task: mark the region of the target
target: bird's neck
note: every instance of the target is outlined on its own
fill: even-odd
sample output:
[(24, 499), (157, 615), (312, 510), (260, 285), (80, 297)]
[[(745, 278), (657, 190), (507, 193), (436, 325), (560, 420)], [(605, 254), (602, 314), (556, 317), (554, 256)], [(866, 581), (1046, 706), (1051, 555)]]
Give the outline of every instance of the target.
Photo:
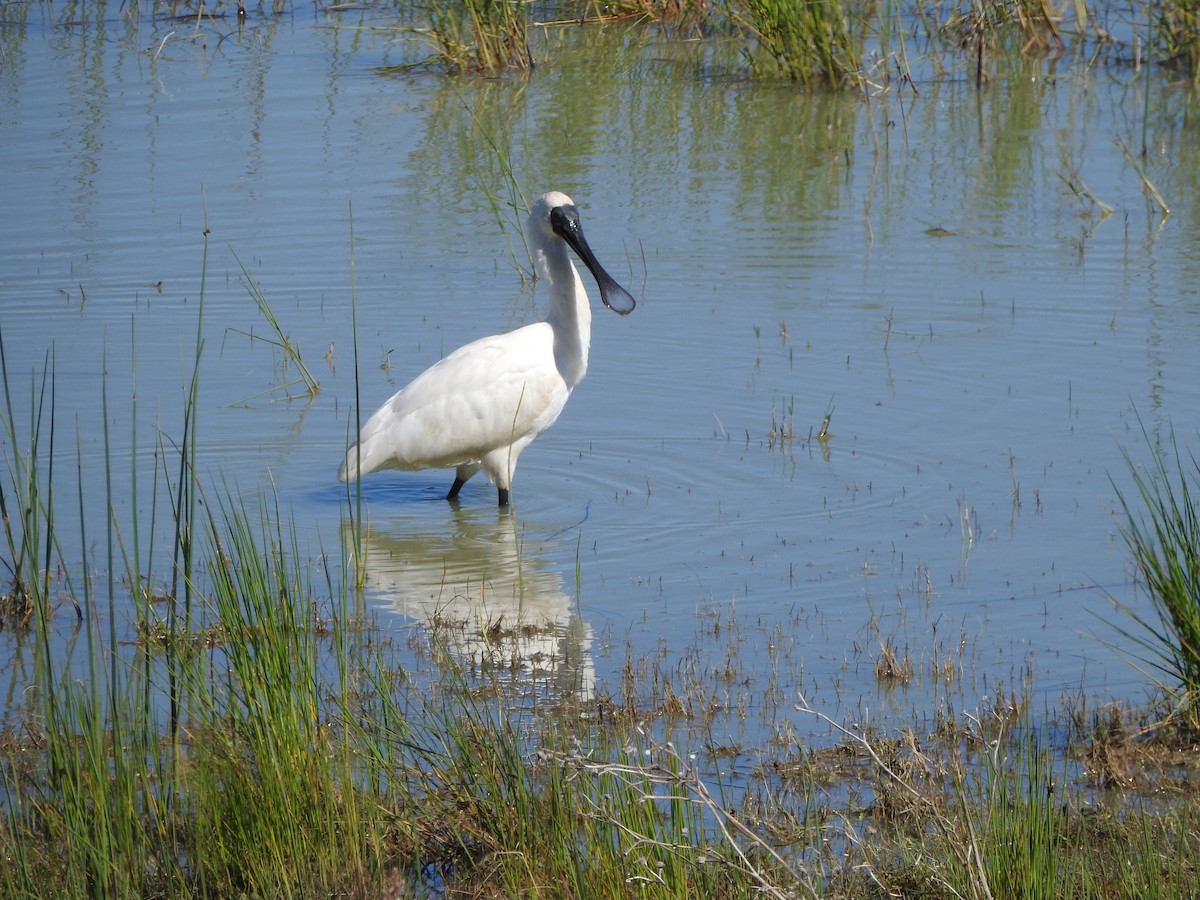
[(564, 251), (560, 254), (549, 253), (544, 257), (541, 275), (545, 282), (550, 294), (550, 308), (547, 319), (554, 332), (554, 351), (557, 366), (569, 388), (573, 388), (585, 375), (587, 367), (590, 342), (591, 310), (587, 295), (578, 273)]

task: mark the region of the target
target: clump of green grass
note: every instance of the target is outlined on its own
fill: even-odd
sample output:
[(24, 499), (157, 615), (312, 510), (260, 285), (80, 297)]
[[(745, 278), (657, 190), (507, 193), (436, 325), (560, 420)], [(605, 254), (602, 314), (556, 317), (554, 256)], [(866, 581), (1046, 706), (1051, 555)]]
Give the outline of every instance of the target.
[(796, 82), (807, 88), (820, 84), (837, 89), (855, 83), (862, 70), (863, 48), (862, 30), (854, 19), (854, 11), (836, 0), (739, 0), (729, 8), (733, 20), (749, 30), (756, 40), (756, 47), (746, 51), (746, 57), (754, 72)]
[(172, 644), (176, 652), (166, 657), (156, 647), (140, 644), (129, 659), (91, 618), (83, 625), (88, 683), (48, 653), (39, 657), (36, 675), (37, 710), (27, 726), (28, 739), (41, 749), (31, 761), (4, 769), (6, 847), (20, 864), (0, 871), (0, 896), (226, 896), (234, 892), (265, 897), (330, 894), (363, 871), (376, 871), (388, 820), (378, 799), (361, 790), (356, 777), (365, 772), (345, 735), (361, 733), (331, 725), (343, 721), (351, 695), (337, 692), (315, 671), (319, 631), (308, 617), (307, 586), (284, 528), (255, 535), (246, 512), (227, 505), (210, 520), (202, 568), (212, 574), (212, 594), (193, 603), (193, 615), (223, 636), (220, 642)]
[(450, 0), (432, 5), (427, 37), (433, 43), (439, 61), (453, 71), (493, 73), (505, 70), (530, 71), (535, 66), (527, 35), (526, 5), (518, 0)]
[[(325, 707), (324, 697), (346, 695), (324, 689), (318, 668), (320, 634), (309, 614), (314, 593), (295, 543), (295, 531), (264, 503), (255, 512), (224, 504), (209, 518), (206, 569), (211, 585), (209, 610), (224, 640), (185, 668), (185, 693), (191, 700), (188, 711), (188, 760), (198, 775), (189, 785), (191, 839), (201, 847), (205, 879), (227, 891), (237, 891), (249, 876), (258, 887), (285, 895), (332, 889), (345, 872), (363, 868), (379, 843), (382, 826), (370, 800), (355, 788), (353, 754), (339, 751), (334, 726), (344, 711), (337, 700)], [(250, 876), (245, 858), (248, 845), (259, 847), (256, 863), (268, 869)], [(266, 523), (259, 534), (249, 523), (255, 520)], [(290, 861), (298, 858), (308, 861), (302, 868)]]
[(1059, 868), (1070, 847), (1065, 840), (1067, 818), (1061, 799), (1057, 794), (1054, 761), (1040, 749), (1035, 735), (1029, 735), (1011, 763), (989, 756), (986, 770), (987, 802), (978, 824), (985, 836), (982, 859), (987, 884), (994, 897), (1055, 898), (1061, 896), (1064, 881)]
[[(1081, 43), (1093, 32), (1101, 43), (1112, 43), (1112, 37), (1095, 25), (1096, 17), (1085, 0), (1071, 0), (1074, 27), (1064, 27), (1065, 10), (1045, 0), (961, 0), (942, 5), (873, 4), (850, 0), (626, 0), (602, 5), (582, 0), (552, 7), (554, 25), (597, 23), (635, 18), (665, 33), (666, 38), (692, 41), (707, 55), (724, 39), (742, 45), (741, 56), (754, 78), (794, 82), (806, 89), (885, 90), (898, 83), (917, 89), (911, 77), (909, 38), (929, 43), (924, 55), (939, 78), (953, 72), (955, 57), (971, 70), (974, 82), (981, 86), (995, 76), (994, 70), (1024, 59), (1062, 53), (1071, 39)], [(417, 23), (407, 25), (433, 47), (433, 58), (382, 68), (382, 72), (404, 71), (432, 63), (449, 71), (493, 74), (503, 71), (531, 72), (535, 65), (528, 37), (530, 6), (517, 0), (451, 0), (428, 8), (402, 3), (403, 14)], [(1200, 79), (1200, 24), (1193, 2), (1175, 0), (1149, 8), (1148, 40), (1171, 68), (1185, 72), (1193, 81)]]
[(53, 354), (47, 352), (40, 378), (31, 379), (28, 430), (23, 436), (12, 397), (2, 332), (0, 328), (0, 380), (3, 386), (3, 402), (0, 406), (0, 436), (4, 443), (4, 464), (7, 474), (0, 482), (0, 519), (3, 525), (5, 555), (0, 560), (7, 571), (8, 586), (0, 597), (0, 625), (25, 629), (37, 613), (47, 617), (51, 611), (51, 563), (56, 545), (55, 536), (52, 471), (43, 461), (53, 457), (55, 393), (53, 375)]
[[(758, 823), (805, 822), (793, 838), (810, 846), (842, 847), (841, 854), (821, 859), (822, 897), (872, 896), (1082, 898), (1114, 896), (1188, 897), (1195, 871), (1169, 863), (1195, 852), (1198, 805), (1188, 802), (1153, 807), (1137, 796), (1128, 802), (1111, 793), (1084, 791), (1070, 759), (1051, 749), (1044, 728), (1025, 719), (1015, 723), (996, 711), (981, 711), (939, 734), (919, 735), (905, 728), (893, 738), (861, 725), (839, 725), (802, 702), (800, 708), (829, 723), (842, 744), (801, 754), (785, 771), (773, 769), (784, 781), (784, 790), (764, 791), (754, 805)], [(1130, 761), (1163, 775), (1178, 750), (1147, 746)], [(821, 792), (800, 792), (800, 810), (786, 810), (787, 785), (822, 785)], [(863, 803), (828, 804), (819, 797), (840, 787), (852, 798), (863, 792)], [(1158, 783), (1157, 790), (1174, 790), (1166, 783)]]
[(668, 742), (654, 741), (642, 727), (619, 742), (613, 732), (592, 732), (590, 739), (566, 718), (549, 720), (532, 757), (501, 706), (482, 703), (452, 710), (440, 718), (443, 752), (429, 759), (436, 763), (438, 793), (420, 817), (424, 859), (442, 870), (457, 866), (453, 890), (466, 896), (529, 895), (530, 885), (544, 885), (545, 896), (627, 896), (631, 886), (675, 896), (736, 896), (745, 891), (782, 898), (802, 882), (779, 853), (720, 803), (710, 790), (699, 766)]
[(1153, 611), (1153, 617), (1141, 613), (1124, 603), (1113, 601), (1138, 627), (1133, 630), (1118, 626), (1116, 630), (1134, 646), (1164, 693), (1171, 698), (1179, 712), (1195, 727), (1200, 727), (1200, 519), (1193, 490), (1200, 487), (1200, 465), (1192, 454), (1182, 454), (1172, 431), (1165, 447), (1154, 443), (1143, 427), (1142, 433), (1151, 456), (1149, 467), (1142, 469), (1127, 452), (1124, 457), (1133, 479), (1134, 493), (1132, 498), (1114, 484), (1124, 519), (1120, 530)]

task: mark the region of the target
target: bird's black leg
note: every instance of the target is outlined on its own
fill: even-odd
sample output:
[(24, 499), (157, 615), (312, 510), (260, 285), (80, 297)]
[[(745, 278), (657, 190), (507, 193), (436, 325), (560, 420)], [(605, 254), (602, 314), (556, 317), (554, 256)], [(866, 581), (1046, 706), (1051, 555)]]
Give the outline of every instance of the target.
[(456, 477), (449, 492), (446, 497), (447, 500), (452, 501), (456, 500), (461, 489), (466, 482), (465, 479)]
[(500, 507), (507, 507), (509, 504), (509, 490), (505, 488), (498, 488), (498, 499)]

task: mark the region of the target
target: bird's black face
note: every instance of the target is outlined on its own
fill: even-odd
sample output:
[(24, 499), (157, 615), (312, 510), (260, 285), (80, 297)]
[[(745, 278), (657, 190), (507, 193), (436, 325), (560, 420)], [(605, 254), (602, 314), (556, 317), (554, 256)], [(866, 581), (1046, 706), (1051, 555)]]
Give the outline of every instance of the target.
[(635, 299), (613, 279), (606, 272), (596, 259), (585, 239), (581, 228), (577, 207), (567, 204), (555, 207), (550, 212), (550, 222), (552, 230), (570, 246), (584, 263), (595, 278), (601, 295), (601, 299), (605, 306), (622, 316), (627, 315), (632, 312), (636, 305)]

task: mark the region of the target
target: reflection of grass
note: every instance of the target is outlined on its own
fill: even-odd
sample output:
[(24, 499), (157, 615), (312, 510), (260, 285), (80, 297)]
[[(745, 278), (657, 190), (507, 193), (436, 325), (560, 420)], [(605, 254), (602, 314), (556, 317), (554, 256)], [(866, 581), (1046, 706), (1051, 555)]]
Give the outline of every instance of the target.
[(1164, 219), (1171, 213), (1169, 207), (1147, 175), (1144, 166), (1133, 155), (1123, 141), (1118, 139), (1117, 144), (1121, 149), (1127, 161), (1134, 169), (1138, 175), (1148, 196), (1152, 198)]
[[(527, 271), (531, 275), (534, 269), (526, 240), (523, 219), (528, 213), (528, 204), (523, 195), (518, 177), (514, 171), (506, 143), (501, 142), (479, 115), (472, 109), (471, 116), (472, 129), (478, 129), (482, 141), (491, 150), (491, 158), (498, 171), (500, 181), (503, 185), (506, 196), (502, 198), (489, 182), (477, 178), (477, 187), (487, 199), (499, 229), (506, 239), (514, 265), (524, 281)], [(518, 254), (512, 239), (513, 232), (521, 242), (522, 252)]]

